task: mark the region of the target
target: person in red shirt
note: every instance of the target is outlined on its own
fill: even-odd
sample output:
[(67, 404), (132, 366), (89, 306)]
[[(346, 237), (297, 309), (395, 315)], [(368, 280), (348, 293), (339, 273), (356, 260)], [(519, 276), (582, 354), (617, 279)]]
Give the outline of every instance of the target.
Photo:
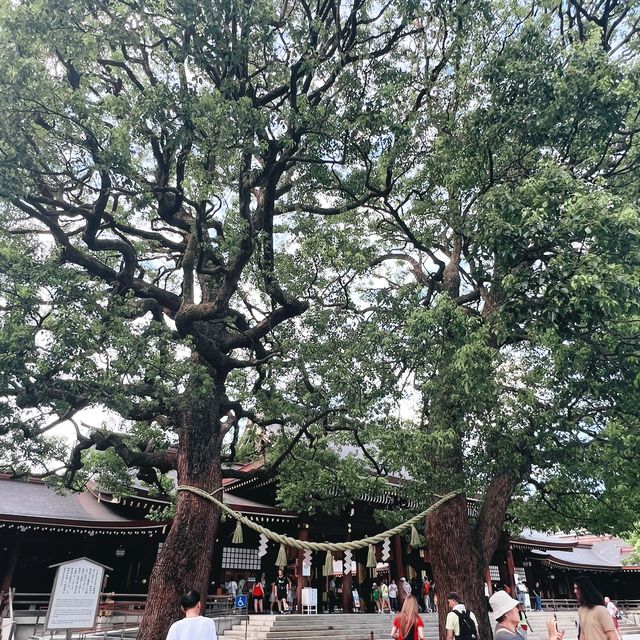
[(432, 612), (431, 597), (430, 590), (431, 592), (431, 585), (428, 577), (425, 577), (423, 588), (423, 596), (425, 608), (425, 612), (430, 613)]
[(393, 622), (391, 633), (392, 640), (424, 640), (424, 623), (419, 614), (419, 607), (418, 602), (414, 596), (410, 595), (405, 598), (401, 612), (397, 615)]
[(261, 615), (263, 612), (263, 600), (265, 595), (264, 586), (261, 579), (257, 578), (254, 584), (252, 591), (254, 610), (256, 614), (260, 613)]

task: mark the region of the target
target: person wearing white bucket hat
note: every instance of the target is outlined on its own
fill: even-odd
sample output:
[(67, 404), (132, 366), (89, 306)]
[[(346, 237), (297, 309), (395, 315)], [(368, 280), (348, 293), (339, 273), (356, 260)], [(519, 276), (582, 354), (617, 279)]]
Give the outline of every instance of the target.
[[(497, 591), (490, 597), (489, 602), (492, 617), (496, 620), (497, 624), (494, 636), (494, 640), (526, 640), (518, 628), (520, 620), (519, 609), (519, 601), (513, 598), (504, 591)], [(547, 625), (548, 633), (548, 640), (563, 640), (564, 633), (557, 630), (553, 618), (552, 617)]]
[(498, 623), (495, 634), (495, 640), (525, 640), (524, 637), (517, 628), (520, 621), (518, 608), (519, 602), (504, 591), (497, 591), (490, 597), (489, 602), (492, 612), (492, 616)]

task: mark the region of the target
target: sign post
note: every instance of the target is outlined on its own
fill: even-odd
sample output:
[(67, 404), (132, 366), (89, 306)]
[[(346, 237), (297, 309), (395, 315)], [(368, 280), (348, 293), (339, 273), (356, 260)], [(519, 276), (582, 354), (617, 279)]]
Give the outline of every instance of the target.
[(50, 566), (57, 569), (50, 601), (45, 622), (45, 629), (49, 631), (66, 631), (66, 637), (70, 638), (72, 629), (90, 629), (95, 627), (105, 570), (111, 568), (84, 557)]
[(304, 587), (302, 590), (302, 614), (318, 614), (317, 605), (317, 589), (308, 587)]

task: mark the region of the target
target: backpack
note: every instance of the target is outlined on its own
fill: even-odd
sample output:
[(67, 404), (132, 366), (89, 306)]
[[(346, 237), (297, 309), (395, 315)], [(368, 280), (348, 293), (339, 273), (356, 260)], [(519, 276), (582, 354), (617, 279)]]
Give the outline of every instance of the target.
[(457, 640), (477, 640), (478, 636), (476, 626), (468, 611), (456, 611), (453, 612), (458, 616), (459, 621), (460, 633), (457, 637), (456, 635)]

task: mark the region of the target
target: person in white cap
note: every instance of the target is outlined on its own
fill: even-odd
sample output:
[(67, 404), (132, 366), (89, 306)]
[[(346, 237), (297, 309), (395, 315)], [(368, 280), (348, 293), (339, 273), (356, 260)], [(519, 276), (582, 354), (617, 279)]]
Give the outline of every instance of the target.
[[(494, 640), (525, 640), (518, 626), (520, 622), (519, 608), (520, 602), (513, 598), (503, 590), (495, 592), (488, 601), (491, 608), (491, 615), (498, 623), (495, 629)], [(564, 631), (558, 631), (554, 618), (550, 617), (547, 623), (548, 640), (564, 640)]]

